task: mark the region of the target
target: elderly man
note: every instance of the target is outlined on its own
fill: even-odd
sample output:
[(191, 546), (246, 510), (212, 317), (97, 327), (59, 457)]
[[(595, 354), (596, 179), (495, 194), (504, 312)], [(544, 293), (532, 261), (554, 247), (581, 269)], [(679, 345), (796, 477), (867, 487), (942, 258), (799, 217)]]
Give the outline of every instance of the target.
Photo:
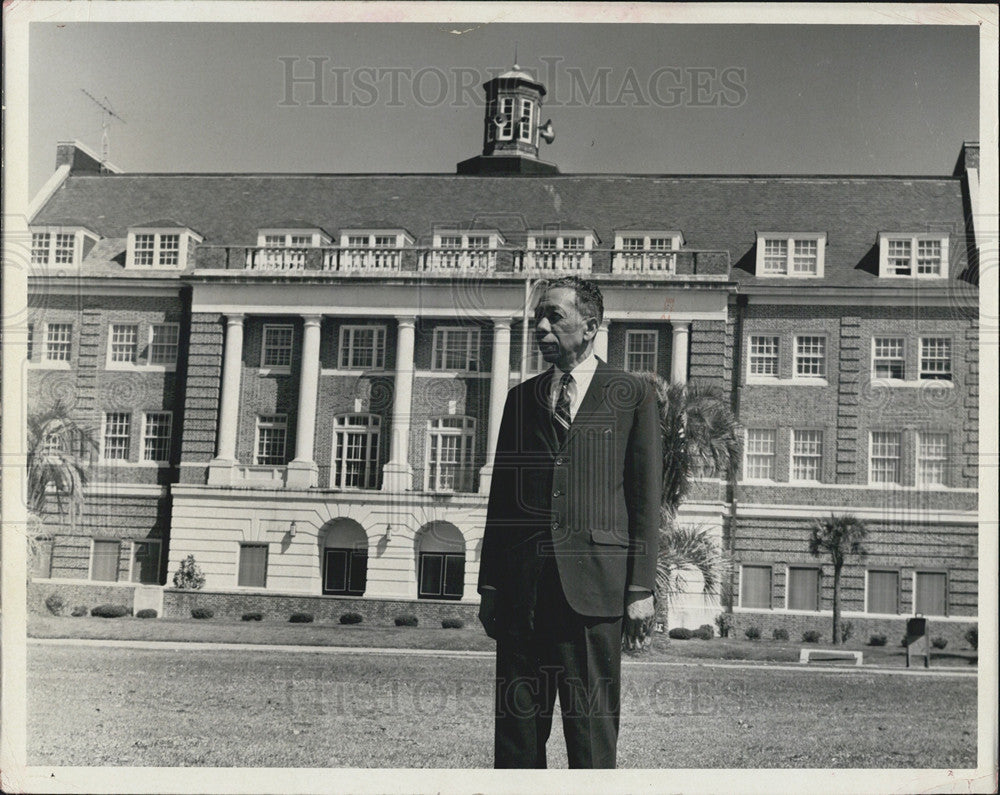
[(660, 429), (653, 390), (633, 375), (612, 369), (593, 354), (593, 341), (603, 317), (603, 299), (597, 285), (573, 276), (549, 282), (535, 310), (537, 344), (550, 369), (512, 389), (508, 395), (498, 437), (479, 575), (480, 619), (487, 634), (497, 641), (496, 678), (495, 767), (544, 768), (556, 692), (559, 696), (570, 768), (615, 768), (619, 721), (621, 644), (642, 645), (652, 622), (662, 470)]

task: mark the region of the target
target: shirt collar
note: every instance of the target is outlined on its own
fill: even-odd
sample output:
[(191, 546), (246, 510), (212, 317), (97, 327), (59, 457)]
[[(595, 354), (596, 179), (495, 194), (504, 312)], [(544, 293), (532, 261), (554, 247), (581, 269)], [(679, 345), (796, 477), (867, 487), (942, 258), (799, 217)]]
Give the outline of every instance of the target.
[[(592, 348), (587, 357), (578, 363), (572, 368), (571, 372), (575, 381), (579, 382), (583, 378), (590, 378), (596, 370), (598, 364), (598, 360)], [(553, 365), (553, 372), (561, 377), (563, 370), (556, 365)]]

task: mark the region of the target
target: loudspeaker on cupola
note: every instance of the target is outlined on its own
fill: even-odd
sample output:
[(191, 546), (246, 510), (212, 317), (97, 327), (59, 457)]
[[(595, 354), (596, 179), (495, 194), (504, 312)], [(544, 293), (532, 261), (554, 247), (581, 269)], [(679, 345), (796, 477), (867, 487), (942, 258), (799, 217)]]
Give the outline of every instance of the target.
[(458, 163), (457, 173), (489, 175), (516, 174), (548, 174), (559, 173), (557, 165), (538, 159), (540, 142), (551, 144), (555, 138), (552, 121), (540, 122), (543, 99), (546, 93), (545, 87), (515, 63), (511, 69), (490, 80), (483, 85), (485, 93), (485, 108), (482, 155)]

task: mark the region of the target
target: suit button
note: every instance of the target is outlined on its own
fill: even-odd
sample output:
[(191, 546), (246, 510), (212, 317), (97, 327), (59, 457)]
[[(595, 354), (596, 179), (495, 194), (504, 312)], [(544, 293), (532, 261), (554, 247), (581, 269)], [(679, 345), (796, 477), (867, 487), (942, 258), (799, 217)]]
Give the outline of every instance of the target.
[(555, 460), (555, 465), (560, 466), (564, 463), (564, 459), (560, 457)]
[(560, 490), (556, 489), (553, 493), (552, 495), (553, 497), (557, 497), (561, 496), (562, 492)]
[(557, 521), (553, 521), (552, 524), (552, 529), (554, 530), (558, 530), (559, 526), (559, 522)]

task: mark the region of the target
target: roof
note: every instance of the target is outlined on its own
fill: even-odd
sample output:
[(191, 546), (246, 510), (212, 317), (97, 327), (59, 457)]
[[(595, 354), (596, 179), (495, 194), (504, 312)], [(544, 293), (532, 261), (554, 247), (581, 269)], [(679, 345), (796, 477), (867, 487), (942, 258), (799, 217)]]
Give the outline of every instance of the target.
[(206, 244), (256, 245), (258, 229), (273, 228), (275, 218), (304, 218), (335, 235), (340, 229), (407, 228), (420, 244), (430, 245), (434, 228), (497, 228), (513, 247), (523, 243), (527, 229), (592, 228), (603, 241), (613, 241), (615, 229), (681, 231), (688, 249), (729, 251), (735, 281), (774, 284), (779, 280), (754, 277), (756, 232), (826, 232), (825, 283), (838, 286), (873, 285), (878, 269), (877, 244), (878, 232), (940, 232), (952, 238), (950, 276), (958, 276), (966, 267), (963, 185), (960, 177), (562, 175), (489, 177), (442, 174), (285, 175), (127, 174), (119, 175), (70, 175), (32, 221), (37, 226), (70, 216), (106, 238), (125, 238), (129, 227), (148, 224), (149, 218), (167, 218), (200, 232)]

